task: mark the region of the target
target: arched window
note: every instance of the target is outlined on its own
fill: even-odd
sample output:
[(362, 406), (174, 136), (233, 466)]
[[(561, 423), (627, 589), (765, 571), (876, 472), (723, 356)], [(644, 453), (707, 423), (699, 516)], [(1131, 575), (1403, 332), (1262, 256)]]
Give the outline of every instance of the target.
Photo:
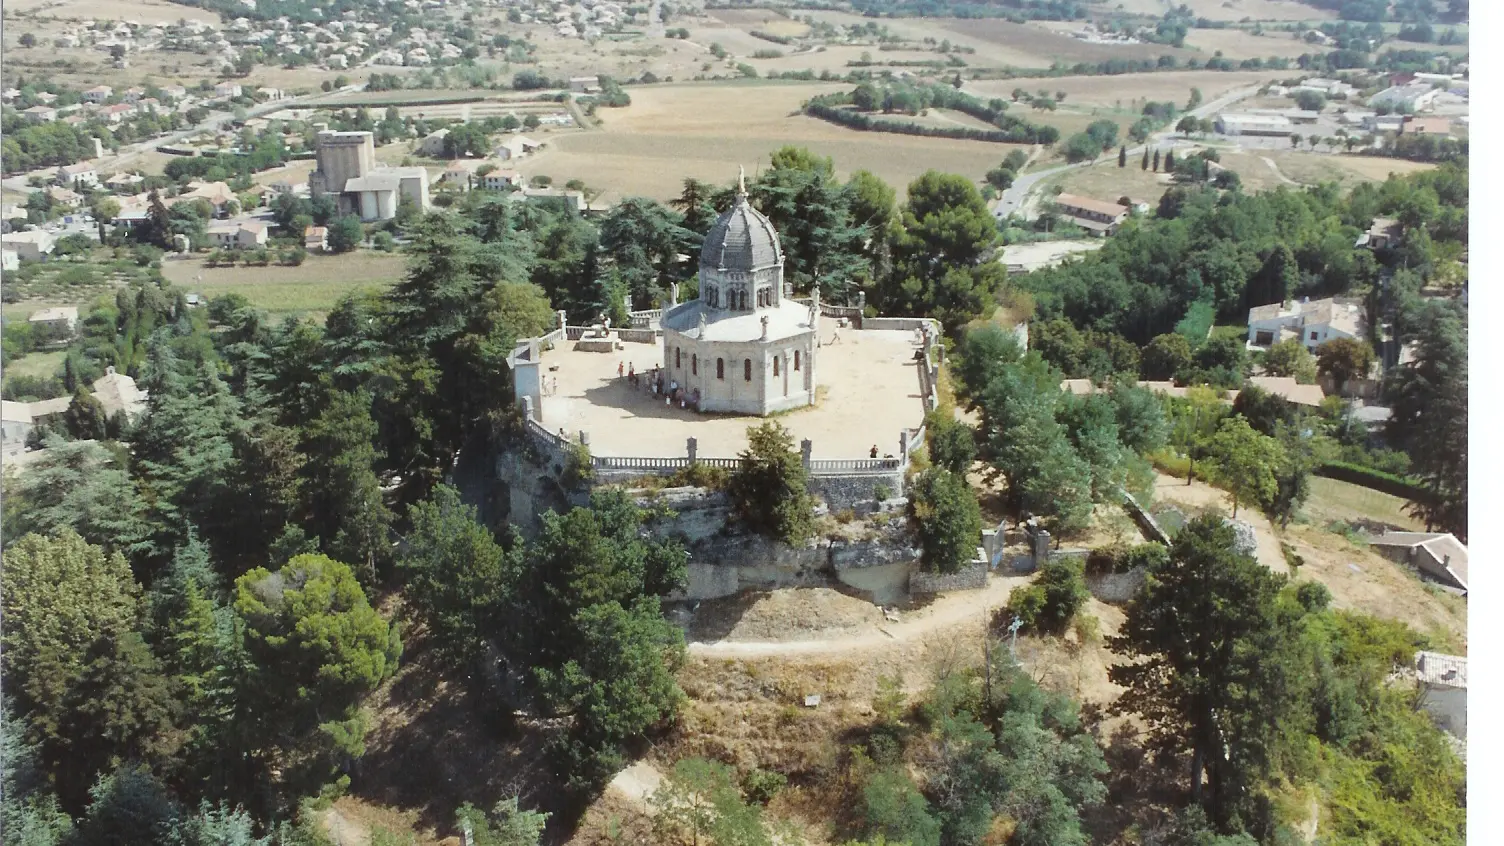
[(706, 297), (705, 297), (707, 304), (711, 307), (716, 307), (717, 293), (716, 288), (708, 288), (706, 291)]
[(751, 382), (752, 364), (749, 358), (744, 361), (744, 381)]
[(718, 357), (716, 364), (716, 373), (717, 379), (724, 379), (724, 359)]
[(776, 377), (780, 375), (780, 357), (775, 355), (773, 359), (773, 375)]
[(681, 348), (677, 347), (675, 349), (675, 368), (682, 368)]
[(799, 372), (801, 363), (801, 350), (794, 350), (794, 370)]
[(697, 353), (696, 355), (692, 355), (692, 374), (697, 375), (698, 371), (697, 367), (698, 361)]
[(744, 290), (738, 292), (738, 308), (741, 310), (747, 310), (747, 302), (746, 291)]

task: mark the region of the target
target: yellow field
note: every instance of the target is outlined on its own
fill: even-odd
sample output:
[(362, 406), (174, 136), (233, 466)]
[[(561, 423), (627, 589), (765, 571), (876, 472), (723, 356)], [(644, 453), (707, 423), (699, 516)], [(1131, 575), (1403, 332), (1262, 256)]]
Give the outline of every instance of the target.
[(1259, 150), (1242, 152), (1222, 152), (1221, 163), (1239, 173), (1246, 190), (1257, 191), (1334, 181), (1344, 189), (1366, 182), (1384, 181), (1390, 174), (1401, 175), (1435, 168), (1432, 164), (1376, 157), (1322, 154), (1289, 150)]
[(133, 20), (145, 24), (175, 23), (181, 20), (194, 20), (218, 24), (219, 16), (210, 11), (158, 0), (6, 0), (4, 12), (6, 18), (18, 17), (32, 12), (67, 20)]
[(1201, 50), (1209, 56), (1220, 50), (1225, 57), (1234, 60), (1253, 58), (1267, 58), (1271, 56), (1295, 59), (1303, 54), (1324, 54), (1332, 49), (1307, 43), (1296, 37), (1297, 33), (1275, 32), (1261, 36), (1242, 29), (1193, 29), (1187, 34), (1186, 45)]
[(722, 22), (731, 27), (747, 30), (757, 30), (783, 37), (797, 38), (806, 35), (810, 29), (808, 25), (765, 9), (717, 9), (710, 12), (711, 17)]
[(1088, 167), (1069, 170), (1060, 177), (1051, 179), (1051, 183), (1061, 185), (1064, 191), (1113, 203), (1124, 194), (1135, 200), (1156, 204), (1164, 192), (1171, 184), (1167, 175), (1142, 169), (1140, 156), (1130, 156), (1126, 168), (1117, 168), (1116, 151), (1104, 155), (1101, 162)]
[(860, 168), (873, 171), (899, 189), (930, 168), (959, 173), (978, 180), (1014, 147), (1010, 145), (852, 131), (796, 113), (801, 103), (812, 96), (846, 88), (841, 84), (781, 84), (765, 82), (741, 84), (669, 85), (634, 89), (631, 107), (602, 111), (604, 131), (557, 134), (544, 151), (519, 163), (523, 175), (547, 174), (557, 183), (576, 177), (603, 191), (606, 201), (637, 194), (666, 200), (678, 194), (687, 176), (728, 184), (742, 164), (751, 172), (768, 162), (768, 154), (786, 144), (805, 146), (818, 154), (832, 157), (842, 176)]

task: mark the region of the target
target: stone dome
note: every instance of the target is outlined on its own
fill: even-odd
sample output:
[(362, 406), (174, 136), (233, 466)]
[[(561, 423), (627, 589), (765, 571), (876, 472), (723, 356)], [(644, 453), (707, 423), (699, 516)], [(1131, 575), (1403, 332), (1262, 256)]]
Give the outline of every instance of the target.
[(749, 204), (745, 194), (739, 193), (731, 209), (721, 215), (707, 234), (702, 248), (701, 267), (734, 272), (747, 272), (772, 266), (782, 266), (783, 256), (776, 228), (768, 219)]

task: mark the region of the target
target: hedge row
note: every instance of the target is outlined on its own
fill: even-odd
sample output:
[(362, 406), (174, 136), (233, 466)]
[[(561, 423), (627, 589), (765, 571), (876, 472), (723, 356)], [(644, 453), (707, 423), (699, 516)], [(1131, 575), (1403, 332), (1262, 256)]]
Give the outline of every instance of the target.
[(1414, 480), (1359, 465), (1346, 462), (1334, 461), (1323, 465), (1316, 471), (1318, 475), (1358, 485), (1389, 494), (1411, 500), (1417, 500), (1424, 496), (1424, 489)]
[(809, 115), (858, 130), (922, 136), (1021, 144), (1051, 144), (1058, 140), (1058, 130), (1052, 127), (1029, 124), (1015, 125), (1006, 130), (987, 130), (956, 127), (928, 127), (913, 123), (903, 123), (874, 119), (866, 114), (832, 106), (815, 98), (805, 105), (805, 112)]

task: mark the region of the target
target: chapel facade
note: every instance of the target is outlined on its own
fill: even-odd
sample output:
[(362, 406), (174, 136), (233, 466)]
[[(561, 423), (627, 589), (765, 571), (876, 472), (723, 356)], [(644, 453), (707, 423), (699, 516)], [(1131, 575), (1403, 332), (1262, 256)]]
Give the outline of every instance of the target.
[(743, 179), (731, 208), (718, 218), (704, 240), (700, 261), (698, 298), (666, 309), (661, 320), (664, 342), (664, 373), (690, 396), (697, 396), (700, 411), (763, 415), (814, 404), (819, 313), (817, 288), (808, 307), (784, 297), (783, 268), (784, 257), (774, 225), (748, 203)]

